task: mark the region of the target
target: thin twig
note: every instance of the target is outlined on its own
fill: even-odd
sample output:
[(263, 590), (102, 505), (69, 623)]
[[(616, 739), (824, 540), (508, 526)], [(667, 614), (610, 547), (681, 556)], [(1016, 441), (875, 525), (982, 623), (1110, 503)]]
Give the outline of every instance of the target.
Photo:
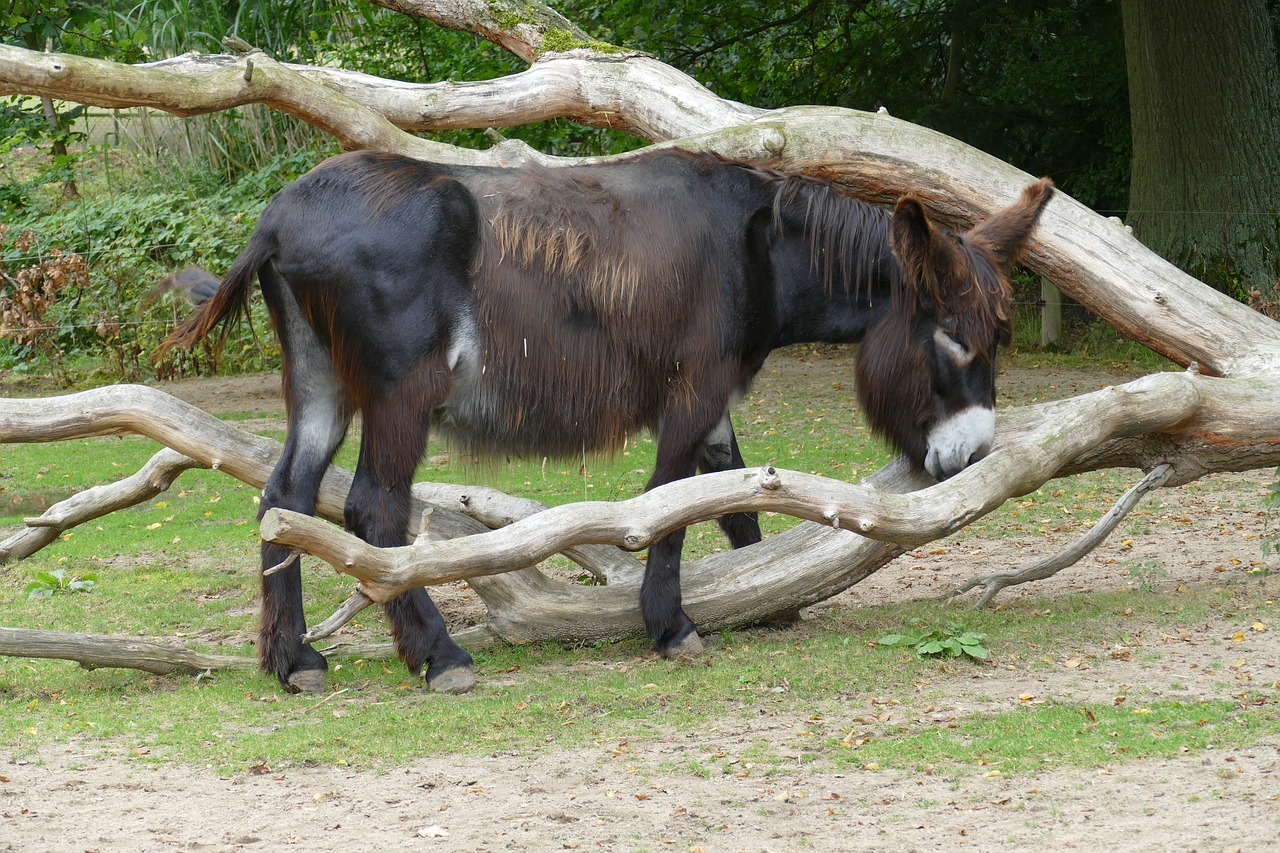
[(323, 699), (316, 703), (304, 709), (303, 713), (308, 713), (333, 699), (334, 698), (350, 690), (350, 688), (343, 688), (343, 689), (335, 691), (331, 693)]

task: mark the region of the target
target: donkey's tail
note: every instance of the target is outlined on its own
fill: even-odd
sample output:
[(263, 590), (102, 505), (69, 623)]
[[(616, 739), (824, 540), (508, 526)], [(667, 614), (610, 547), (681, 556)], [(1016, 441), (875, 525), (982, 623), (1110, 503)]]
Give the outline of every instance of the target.
[(242, 251), (217, 287), (157, 348), (156, 357), (162, 356), (175, 347), (188, 347), (206, 337), (215, 327), (222, 325), (224, 337), (231, 318), (247, 314), (251, 285), (260, 267), (270, 256), (274, 247), (258, 233), (255, 233), (247, 247)]

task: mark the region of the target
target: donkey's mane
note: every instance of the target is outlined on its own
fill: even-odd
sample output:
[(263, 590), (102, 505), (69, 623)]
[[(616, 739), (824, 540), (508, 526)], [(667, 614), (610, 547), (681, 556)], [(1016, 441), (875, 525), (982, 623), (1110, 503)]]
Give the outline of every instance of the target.
[(830, 182), (806, 175), (789, 175), (760, 169), (774, 191), (774, 228), (784, 228), (789, 222), (800, 223), (809, 246), (811, 269), (821, 269), (825, 289), (830, 292), (837, 277), (845, 289), (857, 295), (869, 295), (875, 282), (886, 275), (899, 276), (897, 264), (892, 260), (888, 240), (889, 212), (838, 190)]

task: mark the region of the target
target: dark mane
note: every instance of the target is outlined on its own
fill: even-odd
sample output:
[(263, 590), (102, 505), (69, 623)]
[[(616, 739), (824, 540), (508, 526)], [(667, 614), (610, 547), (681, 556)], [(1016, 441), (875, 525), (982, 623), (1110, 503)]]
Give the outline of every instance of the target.
[(882, 265), (893, 264), (888, 248), (889, 212), (860, 200), (837, 189), (830, 182), (804, 175), (786, 175), (774, 172), (765, 172), (774, 191), (774, 227), (780, 229), (800, 225), (809, 248), (811, 269), (821, 271), (824, 286), (829, 293), (837, 276), (845, 291), (855, 295), (869, 295), (873, 281), (880, 277)]

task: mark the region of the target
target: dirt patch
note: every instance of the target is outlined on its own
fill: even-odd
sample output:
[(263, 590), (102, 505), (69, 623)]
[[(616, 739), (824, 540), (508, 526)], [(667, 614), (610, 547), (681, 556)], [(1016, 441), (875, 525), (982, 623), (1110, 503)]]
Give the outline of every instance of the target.
[[(0, 850), (274, 850), (296, 845), (312, 850), (698, 850), (710, 851), (1015, 849), (1280, 850), (1280, 742), (1243, 750), (1213, 749), (1177, 760), (1130, 760), (1102, 770), (1057, 770), (1015, 777), (956, 767), (927, 772), (863, 770), (843, 773), (801, 762), (781, 770), (754, 768), (745, 753), (761, 739), (782, 743), (807, 725), (803, 713), (742, 719), (628, 744), (467, 758), (430, 758), (382, 773), (358, 769), (299, 766), (223, 779), (207, 768), (139, 766), (126, 756), (96, 757), (100, 745), (54, 750), (0, 764)], [(1139, 683), (1148, 697), (1191, 701), (1237, 689), (1274, 693), (1280, 674), (1280, 630), (1253, 631), (1227, 620), (1184, 627), (1173, 613), (1165, 636), (1146, 639), (1141, 656), (1112, 656), (1099, 647), (1053, 669), (976, 668), (972, 679), (952, 679), (916, 726), (978, 711), (1002, 710), (1026, 701), (1109, 702)], [(1120, 535), (1055, 579), (1006, 591), (1001, 599), (1158, 585), (1213, 582), (1261, 565), (1259, 500), (1273, 474), (1263, 471), (1219, 476), (1149, 497), (1146, 529)], [(963, 534), (905, 555), (868, 580), (817, 608), (931, 597), (976, 574), (1026, 564), (1063, 548), (1081, 529), (1040, 529), (1029, 523), (1026, 536), (987, 539)], [(164, 388), (212, 412), (259, 411), (270, 424), (280, 419), (279, 379), (273, 375), (169, 384)], [(1128, 371), (1004, 370), (1000, 393), (1012, 403), (1063, 397), (1133, 378)], [(772, 360), (757, 390), (848, 374), (847, 353), (834, 349), (793, 353)], [(474, 598), (458, 587), (441, 597), (457, 624), (478, 618)], [(710, 760), (736, 769), (709, 777), (682, 768)], [(1249, 594), (1275, 599), (1280, 583), (1263, 578)]]
[(762, 732), (702, 731), (637, 745), (624, 759), (609, 758), (606, 749), (553, 752), (538, 756), (498, 755), (467, 761), (432, 759), (382, 774), (327, 767), (223, 778), (188, 767), (159, 770), (112, 761), (80, 761), (73, 755), (42, 755), (42, 763), (9, 764), (0, 797), (6, 828), (1, 850), (280, 850), (292, 847), (321, 851), (376, 850), (542, 851), (581, 850), (829, 851), (1034, 849), (1263, 851), (1279, 849), (1280, 750), (1269, 746), (1242, 752), (1211, 752), (1191, 760), (1137, 761), (1098, 771), (1065, 770), (1016, 779), (978, 775), (960, 778), (889, 771), (836, 774), (805, 770), (760, 777), (746, 771), (709, 778), (661, 769), (686, 757), (741, 750), (743, 741)]

